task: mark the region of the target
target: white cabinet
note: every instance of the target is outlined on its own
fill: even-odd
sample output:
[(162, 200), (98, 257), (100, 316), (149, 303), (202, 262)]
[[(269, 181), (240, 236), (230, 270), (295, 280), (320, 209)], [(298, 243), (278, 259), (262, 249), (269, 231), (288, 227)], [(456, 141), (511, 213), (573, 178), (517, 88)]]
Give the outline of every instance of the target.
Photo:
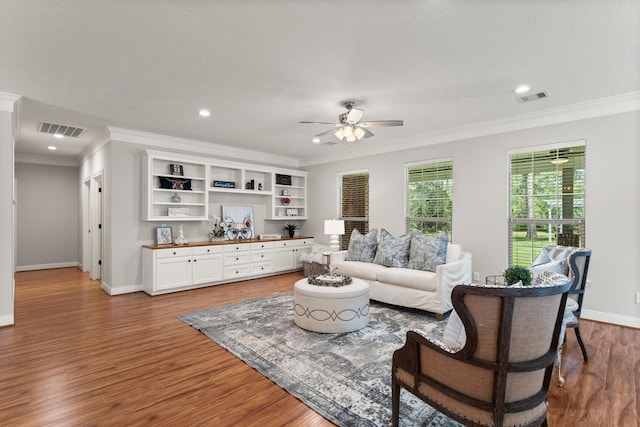
[(274, 249), (273, 253), (274, 259), (273, 267), (275, 272), (291, 270), (302, 268), (302, 262), (300, 258), (302, 254), (310, 252), (313, 244), (313, 239), (298, 239), (296, 240), (289, 240), (279, 241), (274, 243)]
[[(170, 220), (191, 221), (207, 220), (207, 210), (206, 165), (196, 158), (175, 155), (150, 151), (146, 151), (143, 157), (142, 215), (144, 220), (155, 221), (166, 221)], [(176, 171), (183, 174), (175, 174)]]
[(149, 246), (143, 247), (143, 288), (149, 295), (154, 295), (205, 286), (264, 276), (286, 271), (291, 271), (302, 268), (301, 255), (310, 251), (313, 243), (313, 238), (299, 238), (273, 241), (254, 241), (214, 244), (194, 244), (186, 246), (173, 246), (169, 247)]
[(203, 246), (201, 247), (187, 247), (160, 249), (143, 248), (143, 285), (144, 291), (152, 295), (179, 290), (186, 289), (195, 285), (218, 282), (223, 279), (222, 268), (222, 246)]
[(274, 183), (273, 197), (271, 198), (270, 209), (271, 219), (276, 220), (299, 220), (306, 219), (307, 215), (307, 210), (306, 181), (307, 177), (306, 172), (296, 171), (286, 171), (282, 170), (274, 173), (273, 179)]

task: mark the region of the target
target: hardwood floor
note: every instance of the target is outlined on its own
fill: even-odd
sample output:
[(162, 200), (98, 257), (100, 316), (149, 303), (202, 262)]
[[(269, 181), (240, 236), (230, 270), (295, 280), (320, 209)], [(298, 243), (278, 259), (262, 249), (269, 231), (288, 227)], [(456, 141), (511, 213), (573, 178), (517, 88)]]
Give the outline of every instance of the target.
[[(141, 426), (145, 425), (276, 426), (328, 426), (332, 424), (206, 337), (176, 318), (180, 314), (291, 290), (301, 272), (153, 297), (140, 293), (110, 297), (101, 290), (99, 284), (75, 268), (16, 273), (15, 326), (0, 328), (0, 424), (13, 426), (88, 425)], [(637, 426), (639, 400), (637, 390), (640, 379), (640, 330), (584, 321), (581, 330), (591, 361), (583, 363), (579, 347), (571, 330), (563, 356), (563, 373), (567, 381), (563, 388), (554, 387), (550, 395), (549, 426)]]

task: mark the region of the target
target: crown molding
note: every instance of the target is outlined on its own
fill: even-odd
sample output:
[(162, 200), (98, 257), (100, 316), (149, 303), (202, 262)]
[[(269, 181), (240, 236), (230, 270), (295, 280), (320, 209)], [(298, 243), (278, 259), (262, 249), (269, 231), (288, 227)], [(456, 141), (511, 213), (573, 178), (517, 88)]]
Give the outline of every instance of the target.
[(0, 111), (10, 112), (14, 112), (14, 105), (22, 96), (0, 91)]
[(95, 139), (91, 144), (84, 149), (82, 151), (76, 158), (77, 162), (80, 164), (89, 158), (104, 147), (111, 141), (111, 137), (107, 135), (108, 136), (103, 136)]
[(79, 163), (75, 159), (68, 157), (62, 157), (48, 156), (29, 154), (22, 153), (16, 152), (14, 163), (24, 163), (37, 164), (57, 166), (72, 167), (78, 167)]
[(294, 158), (275, 155), (267, 153), (244, 149), (213, 143), (168, 136), (108, 126), (107, 128), (111, 134), (111, 141), (119, 141), (161, 148), (167, 150), (180, 150), (219, 157), (237, 159), (243, 161), (251, 161), (295, 168), (299, 166), (299, 160)]
[[(564, 106), (488, 121), (475, 123), (463, 126), (441, 130), (397, 142), (392, 145), (367, 149), (365, 153), (354, 152), (352, 157), (361, 157), (386, 153), (473, 138), (569, 122), (635, 111), (640, 110), (640, 92), (632, 92), (626, 94)], [(333, 153), (325, 157), (317, 158), (312, 161), (300, 161), (300, 167), (322, 164), (344, 159), (344, 153)]]

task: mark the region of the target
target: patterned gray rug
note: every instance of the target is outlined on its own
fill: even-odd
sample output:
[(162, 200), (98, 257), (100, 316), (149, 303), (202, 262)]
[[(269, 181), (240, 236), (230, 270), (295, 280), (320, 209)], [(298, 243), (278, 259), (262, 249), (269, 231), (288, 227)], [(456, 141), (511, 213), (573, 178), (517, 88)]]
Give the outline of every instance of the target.
[[(441, 338), (446, 321), (438, 322), (433, 315), (417, 311), (401, 309), (372, 301), (370, 307), (370, 324), (359, 331), (337, 334), (324, 334), (306, 331), (296, 326), (293, 321), (293, 299), (292, 292), (177, 316), (200, 331), (338, 426), (391, 426), (391, 391), (390, 382), (392, 352), (403, 345), (407, 330), (418, 330), (424, 334)], [(456, 422), (441, 414), (403, 390), (401, 394), (401, 426), (460, 426)]]

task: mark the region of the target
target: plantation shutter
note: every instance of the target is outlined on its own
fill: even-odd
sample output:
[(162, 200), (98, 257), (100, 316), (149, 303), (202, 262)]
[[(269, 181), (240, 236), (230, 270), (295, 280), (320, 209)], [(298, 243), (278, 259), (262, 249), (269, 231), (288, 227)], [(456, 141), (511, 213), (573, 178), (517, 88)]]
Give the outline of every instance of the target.
[(364, 235), (369, 231), (369, 172), (359, 172), (359, 173), (347, 174), (342, 175), (341, 184), (341, 217), (345, 222), (345, 233), (341, 240), (341, 249), (345, 250), (348, 249), (348, 245), (352, 231), (356, 228)]

